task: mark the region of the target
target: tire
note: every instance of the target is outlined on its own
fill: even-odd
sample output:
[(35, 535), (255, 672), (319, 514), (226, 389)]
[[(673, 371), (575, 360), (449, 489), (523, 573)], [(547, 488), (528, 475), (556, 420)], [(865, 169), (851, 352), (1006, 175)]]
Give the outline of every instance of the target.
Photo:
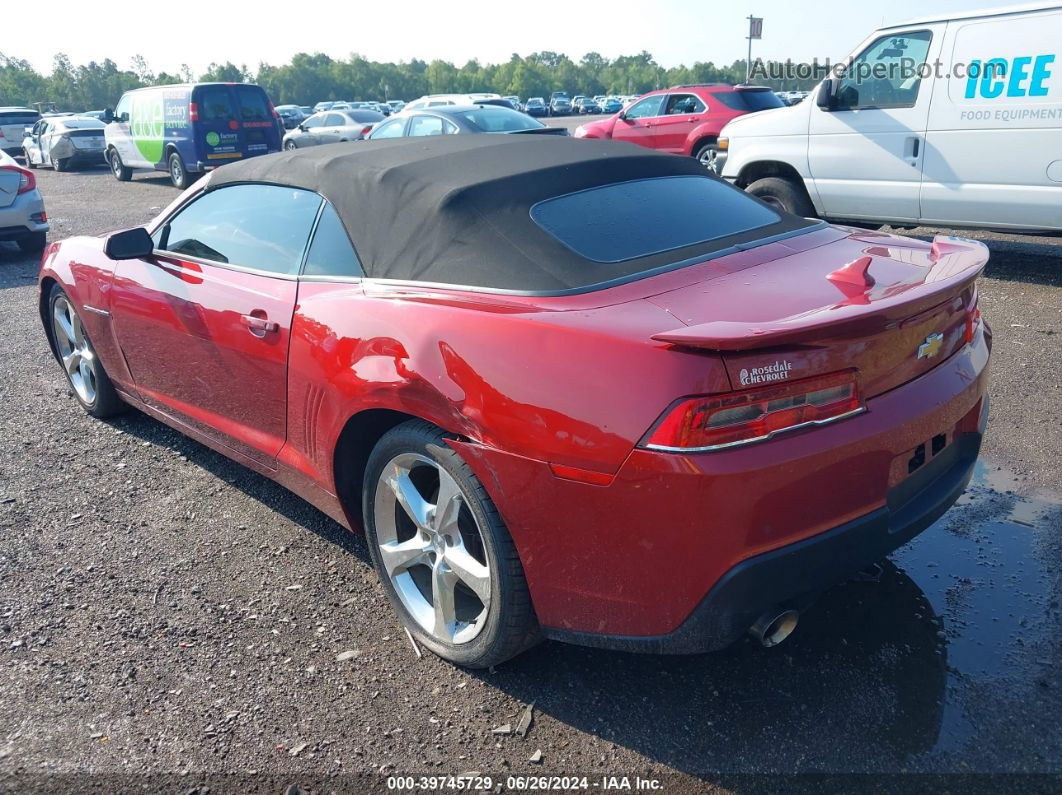
[(51, 165), (56, 172), (64, 172), (69, 170), (70, 158), (57, 158), (53, 156), (51, 158)]
[(16, 242), (21, 253), (26, 254), (39, 254), (44, 248), (47, 241), (47, 237), (46, 232), (33, 232), (17, 240)]
[(33, 169), (38, 168), (38, 165), (33, 163), (30, 157), (28, 150), (23, 149), (23, 157), (28, 168)]
[[(382, 584), (401, 621), (419, 643), (447, 661), (469, 668), (483, 668), (504, 662), (538, 642), (540, 634), (522, 567), (514, 544), (492, 500), (466, 463), (448, 446), (444, 432), (428, 423), (414, 419), (393, 428), (378, 441), (366, 465), (363, 490), (363, 515), (369, 549)], [(420, 498), (422, 521), (415, 521), (396, 496), (399, 492)], [(456, 495), (438, 519), (438, 499), (445, 480), (448, 494)], [(437, 599), (440, 591), (450, 599)], [(448, 615), (453, 621), (439, 619)]]
[(802, 186), (797, 185), (792, 181), (786, 178), (774, 177), (767, 177), (755, 181), (746, 188), (747, 192), (772, 206), (801, 217), (815, 217), (815, 210)]
[(126, 182), (131, 180), (132, 174), (132, 169), (124, 166), (117, 150), (113, 149), (108, 153), (108, 162), (111, 168), (112, 173), (118, 181)]
[(284, 145), (284, 149), (288, 151), (295, 151), (298, 147), (294, 140), (289, 139)]
[(172, 151), (167, 159), (167, 169), (173, 186), (181, 190), (185, 189), (191, 184), (192, 180), (179, 153)]
[[(54, 349), (75, 397), (88, 414), (101, 419), (122, 413), (127, 407), (116, 392), (95, 351), (72, 302), (58, 284), (54, 284), (49, 295), (49, 311), (48, 318)], [(65, 324), (59, 320), (60, 316), (66, 319)]]
[(712, 173), (717, 174), (719, 173), (717, 157), (719, 150), (715, 140), (710, 140), (699, 145), (693, 155), (702, 165)]

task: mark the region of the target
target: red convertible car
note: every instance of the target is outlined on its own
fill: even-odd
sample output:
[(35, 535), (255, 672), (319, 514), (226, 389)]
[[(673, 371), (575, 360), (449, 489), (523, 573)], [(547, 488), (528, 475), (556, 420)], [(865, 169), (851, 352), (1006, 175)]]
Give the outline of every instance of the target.
[(930, 243), (788, 216), (708, 174), (696, 161), (626, 144), (550, 137), (442, 136), (300, 150), (228, 165), (194, 184), (147, 227), (66, 240), (45, 249), (40, 276), (40, 315), (77, 400), (96, 418), (135, 407), (285, 485), (351, 529), (364, 529), (384, 588), (406, 627), (435, 653), (467, 667), (497, 664), (543, 638), (654, 653), (720, 649), (751, 629), (766, 646), (782, 641), (816, 593), (880, 559), (924, 529), (954, 502), (969, 480), (985, 426), (990, 335), (977, 308), (976, 286), (988, 252), (976, 242), (940, 237)]

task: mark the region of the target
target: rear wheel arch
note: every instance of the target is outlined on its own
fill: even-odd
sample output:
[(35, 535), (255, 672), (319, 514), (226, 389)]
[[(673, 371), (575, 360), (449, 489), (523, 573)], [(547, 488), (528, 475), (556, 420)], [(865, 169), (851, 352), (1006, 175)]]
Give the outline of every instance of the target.
[[(337, 495), (352, 527), (359, 528), (362, 524), (362, 493), (366, 466), (377, 443), (391, 429), (410, 420), (418, 420), (442, 427), (430, 420), (397, 410), (381, 408), (374, 408), (358, 412), (349, 417), (338, 437), (333, 454), (333, 477)], [(466, 439), (461, 434), (452, 434), (455, 438)]]
[(694, 133), (690, 138), (692, 144), (687, 149), (687, 154), (691, 156), (695, 156), (701, 147), (707, 144), (715, 144), (718, 140), (718, 134), (702, 134)]

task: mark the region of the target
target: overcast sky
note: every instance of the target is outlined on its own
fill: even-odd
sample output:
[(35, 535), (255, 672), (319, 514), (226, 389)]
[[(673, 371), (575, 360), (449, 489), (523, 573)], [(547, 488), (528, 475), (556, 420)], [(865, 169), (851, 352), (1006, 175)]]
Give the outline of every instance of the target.
[(665, 68), (705, 60), (725, 65), (745, 55), (748, 14), (764, 17), (764, 39), (754, 43), (753, 57), (802, 60), (843, 57), (877, 26), (949, 11), (1000, 6), (999, 0), (889, 0), (884, 3), (776, 0), (723, 3), (710, 0), (657, 0), (594, 2), (583, 0), (489, 0), (392, 0), (388, 2), (299, 2), (268, 0), (229, 3), (224, 0), (105, 4), (84, 0), (49, 0), (40, 25), (10, 23), (0, 25), (0, 53), (28, 59), (41, 71), (49, 72), (55, 52), (65, 52), (75, 64), (108, 58), (127, 69), (134, 54), (143, 54), (153, 70), (176, 73), (183, 62), (199, 74), (211, 61), (243, 63), (255, 70), (261, 61), (279, 65), (299, 51), (324, 52), (337, 59), (356, 52), (372, 60), (386, 61), (447, 59), (459, 66), (473, 57), (484, 63), (505, 62), (514, 51), (522, 55), (541, 50), (562, 51), (576, 60), (590, 50), (611, 58), (648, 49)]

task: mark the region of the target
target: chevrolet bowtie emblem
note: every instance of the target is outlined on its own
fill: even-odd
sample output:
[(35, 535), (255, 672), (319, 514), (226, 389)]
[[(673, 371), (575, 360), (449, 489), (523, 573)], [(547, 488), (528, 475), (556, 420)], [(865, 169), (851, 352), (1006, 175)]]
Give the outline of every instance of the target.
[(917, 350), (917, 359), (931, 358), (937, 355), (941, 350), (943, 343), (943, 333), (935, 333), (926, 337), (924, 341), (919, 346)]

